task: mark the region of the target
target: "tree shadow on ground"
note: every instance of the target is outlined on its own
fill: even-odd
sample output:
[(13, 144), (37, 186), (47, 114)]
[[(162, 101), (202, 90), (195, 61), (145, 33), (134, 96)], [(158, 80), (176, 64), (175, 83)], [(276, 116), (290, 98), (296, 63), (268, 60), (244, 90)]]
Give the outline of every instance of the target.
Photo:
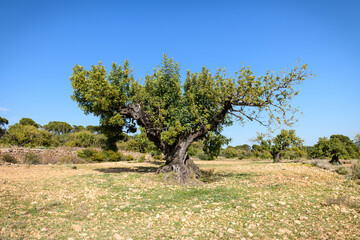
[(155, 171), (159, 168), (155, 167), (146, 167), (141, 166), (137, 167), (133, 167), (129, 168), (123, 167), (105, 168), (96, 169), (94, 170), (100, 172), (105, 173), (127, 173), (131, 172), (136, 173), (142, 173), (157, 172)]

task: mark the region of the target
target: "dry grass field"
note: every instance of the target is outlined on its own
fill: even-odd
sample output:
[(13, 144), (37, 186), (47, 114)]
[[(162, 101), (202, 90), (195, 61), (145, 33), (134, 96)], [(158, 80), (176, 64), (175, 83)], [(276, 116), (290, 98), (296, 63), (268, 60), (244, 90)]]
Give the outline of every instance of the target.
[(246, 161), (225, 160), (221, 161), (198, 161), (199, 166), (207, 172), (203, 175), (202, 182), (188, 186), (170, 184), (163, 181), (164, 175), (154, 175), (154, 170), (159, 166), (155, 163), (136, 163), (126, 162), (71, 165), (0, 166), (0, 239), (164, 239), (360, 239), (360, 185), (336, 173), (300, 163), (283, 163), (275, 164), (265, 161)]

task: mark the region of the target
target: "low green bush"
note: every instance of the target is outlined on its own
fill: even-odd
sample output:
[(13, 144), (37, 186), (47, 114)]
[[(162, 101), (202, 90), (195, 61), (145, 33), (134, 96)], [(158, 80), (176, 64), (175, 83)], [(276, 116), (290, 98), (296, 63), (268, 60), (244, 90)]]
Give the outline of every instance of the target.
[(146, 158), (145, 159), (145, 155), (142, 155), (138, 160), (138, 162), (142, 163), (145, 162)]
[(18, 162), (16, 158), (9, 154), (5, 154), (2, 156), (2, 160), (3, 162), (12, 163), (14, 164)]
[(98, 152), (96, 150), (92, 149), (88, 148), (90, 149), (84, 149), (77, 152), (78, 157), (86, 159), (91, 159), (91, 157), (96, 153), (94, 152)]
[(112, 162), (124, 161), (126, 159), (124, 155), (122, 153), (113, 151), (107, 151), (105, 152), (106, 154), (106, 160)]
[(210, 160), (208, 155), (206, 153), (202, 152), (201, 152), (197, 154), (197, 157), (201, 160)]
[(24, 161), (25, 164), (30, 164), (28, 165), (36, 164), (40, 164), (40, 160), (41, 160), (39, 156), (32, 152), (29, 152), (25, 154)]
[(344, 175), (348, 175), (349, 174), (349, 170), (345, 167), (338, 167), (335, 171), (339, 174)]
[(127, 155), (126, 158), (127, 161), (131, 161), (135, 159), (134, 158), (132, 155)]

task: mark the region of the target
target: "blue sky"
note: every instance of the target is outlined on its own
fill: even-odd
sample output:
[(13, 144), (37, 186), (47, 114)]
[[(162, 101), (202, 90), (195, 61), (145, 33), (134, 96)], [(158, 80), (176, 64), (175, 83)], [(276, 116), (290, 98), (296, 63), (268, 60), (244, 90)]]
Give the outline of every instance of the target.
[[(51, 121), (64, 121), (74, 125), (98, 125), (98, 119), (90, 115), (85, 115), (70, 98), (72, 91), (69, 80), (74, 65), (79, 64), (88, 67), (101, 61), (106, 66), (110, 66), (112, 62), (122, 63), (127, 58), (134, 69), (136, 79), (141, 78), (159, 64), (162, 58), (162, 53), (166, 53), (181, 65), (183, 74), (188, 69), (194, 72), (205, 66), (213, 71), (218, 67), (225, 67), (230, 75), (246, 63), (258, 75), (264, 74), (267, 69), (277, 71), (292, 67), (298, 59), (307, 64), (317, 77), (304, 82), (300, 87), (302, 92), (294, 99), (294, 103), (304, 114), (295, 127), (298, 136), (304, 139), (306, 145), (314, 145), (320, 137), (329, 136), (333, 134), (343, 134), (353, 139), (356, 133), (360, 133), (360, 79), (359, 75), (360, 63), (360, 1), (213, 1), (21, 1), (0, 1), (0, 116), (7, 118), (12, 125), (24, 117), (28, 117), (43, 125)], [(225, 135), (233, 139), (231, 145), (249, 143), (249, 138), (267, 130), (256, 123), (250, 122), (243, 126), (235, 124), (224, 131)]]

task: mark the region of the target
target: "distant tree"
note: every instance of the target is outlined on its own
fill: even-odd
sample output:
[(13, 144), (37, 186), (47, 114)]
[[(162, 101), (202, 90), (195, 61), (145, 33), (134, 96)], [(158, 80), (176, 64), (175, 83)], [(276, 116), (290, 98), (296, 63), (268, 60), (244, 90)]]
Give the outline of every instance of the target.
[(83, 131), (87, 129), (83, 126), (81, 125), (73, 125), (72, 132), (75, 132), (73, 133)]
[(239, 153), (238, 156), (239, 159), (242, 159), (251, 158), (252, 155), (251, 146), (247, 144), (242, 144), (244, 145), (239, 145), (235, 147)]
[(41, 125), (36, 123), (35, 121), (30, 118), (22, 118), (21, 120), (20, 118), (19, 124), (24, 125), (28, 125), (33, 126), (37, 128), (40, 128), (41, 126)]
[(202, 141), (203, 143), (203, 149), (204, 153), (208, 156), (208, 160), (213, 160), (219, 156), (223, 145), (226, 145), (230, 143), (231, 139), (224, 136), (220, 134), (214, 134), (213, 132), (209, 132)]
[(65, 144), (70, 147), (100, 147), (102, 142), (102, 138), (101, 136), (85, 130), (82, 131), (76, 132), (75, 132), (68, 135), (68, 140)]
[(0, 137), (2, 137), (5, 133), (6, 132), (5, 125), (9, 124), (8, 123), (8, 120), (6, 118), (0, 117)]
[(2, 142), (5, 143), (12, 145), (23, 147), (49, 146), (53, 145), (52, 144), (52, 135), (48, 132), (44, 130), (40, 130), (34, 126), (32, 125), (28, 125), (16, 124), (9, 127), (9, 128), (1, 139)]
[(56, 121), (52, 121), (45, 125), (43, 126), (45, 130), (58, 134), (58, 135), (68, 133), (73, 129), (71, 125), (65, 122)]
[(319, 138), (318, 143), (313, 146), (311, 150), (311, 157), (316, 158), (329, 157), (331, 158), (330, 163), (336, 165), (341, 164), (339, 160), (342, 159), (346, 159), (359, 157), (359, 148), (355, 144), (355, 143), (351, 141), (349, 137), (342, 135), (331, 135), (329, 140), (327, 137)]
[(258, 135), (255, 139), (255, 141), (260, 143), (260, 145), (263, 149), (267, 149), (271, 154), (273, 158), (274, 162), (280, 162), (280, 154), (285, 150), (290, 148), (291, 147), (298, 147), (302, 146), (302, 142), (304, 141), (295, 135), (295, 130), (285, 130), (283, 129), (278, 135), (272, 138), (268, 138), (267, 140), (264, 134), (258, 134)]
[[(91, 113), (99, 117), (102, 126), (108, 126), (108, 133), (119, 131), (135, 132), (136, 126), (143, 127), (149, 140), (153, 142), (164, 154), (166, 162), (158, 171), (164, 173), (172, 171), (176, 172), (179, 181), (183, 182), (189, 179), (191, 168), (196, 169), (193, 162), (188, 157), (188, 149), (193, 141), (204, 139), (212, 131), (216, 136), (221, 132), (222, 128), (232, 124), (232, 119), (244, 123), (248, 120), (255, 121), (265, 125), (272, 125), (276, 123), (289, 125), (293, 122), (295, 109), (288, 103), (298, 93), (293, 87), (312, 75), (305, 65), (295, 67), (287, 73), (283, 72), (276, 74), (269, 71), (263, 76), (256, 77), (250, 69), (245, 67), (240, 69), (235, 78), (226, 76), (224, 69), (220, 69), (213, 75), (205, 66), (200, 73), (188, 73), (182, 87), (179, 64), (165, 55), (161, 65), (150, 75), (145, 76), (144, 85), (133, 78), (132, 70), (127, 60), (122, 67), (114, 63), (108, 75), (102, 63), (87, 70), (83, 66), (75, 65), (70, 79), (73, 89), (72, 99), (77, 101), (81, 109), (87, 114)], [(117, 136), (112, 136), (115, 142)]]
[(99, 126), (87, 125), (85, 129), (88, 131), (92, 132), (93, 133), (99, 134), (101, 129)]

